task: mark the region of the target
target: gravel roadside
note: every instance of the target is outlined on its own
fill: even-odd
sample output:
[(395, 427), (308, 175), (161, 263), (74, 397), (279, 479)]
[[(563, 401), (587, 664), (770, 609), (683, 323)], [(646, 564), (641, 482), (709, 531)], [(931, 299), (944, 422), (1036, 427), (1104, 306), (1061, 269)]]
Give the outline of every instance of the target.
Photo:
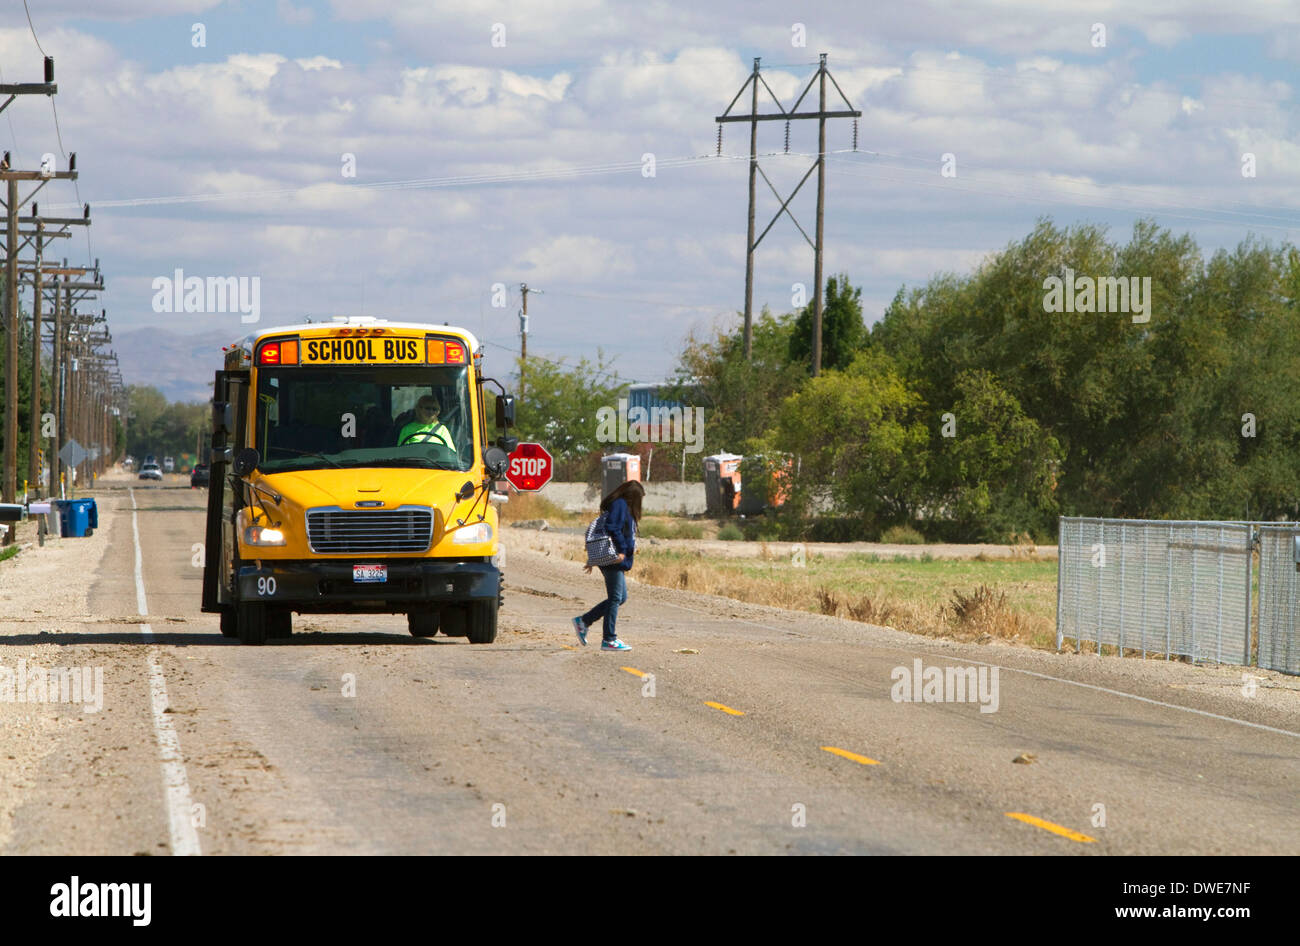
[(40, 638), (78, 630), (97, 621), (88, 608), (88, 592), (108, 546), (108, 522), (130, 508), (128, 493), (102, 489), (78, 495), (95, 497), (100, 525), (91, 536), (80, 538), (47, 537), (44, 547), (39, 546), (36, 521), (19, 522), (17, 533), (18, 555), (0, 564), (0, 849), (11, 839), (13, 813), (37, 787), (34, 776), (43, 759), (58, 749), (63, 738), (86, 720), (85, 705), (26, 701), (26, 693), (19, 697), (18, 682), (25, 676), (30, 682), (32, 670), (69, 667), (80, 663), (67, 647)]

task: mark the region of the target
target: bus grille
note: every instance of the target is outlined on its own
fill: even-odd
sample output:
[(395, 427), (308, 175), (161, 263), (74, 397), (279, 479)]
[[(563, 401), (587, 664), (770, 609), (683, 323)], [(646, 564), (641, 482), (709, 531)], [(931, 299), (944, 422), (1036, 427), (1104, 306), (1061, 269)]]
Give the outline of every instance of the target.
[(394, 510), (346, 511), (335, 509), (310, 510), (307, 515), (307, 534), (312, 551), (318, 553), (412, 553), (427, 551), (431, 544), (433, 524), (432, 511), (424, 506)]

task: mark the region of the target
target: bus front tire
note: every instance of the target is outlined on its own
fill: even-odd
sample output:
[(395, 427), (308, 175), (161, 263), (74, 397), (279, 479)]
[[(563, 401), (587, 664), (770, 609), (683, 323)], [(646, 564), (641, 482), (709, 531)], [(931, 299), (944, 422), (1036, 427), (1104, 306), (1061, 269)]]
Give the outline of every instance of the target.
[(292, 612), (286, 608), (277, 610), (268, 610), (268, 624), (267, 637), (279, 639), (292, 637)]
[(409, 612), (407, 616), (409, 633), (413, 636), (421, 638), (427, 638), (435, 636), (439, 627), (439, 614), (435, 611), (420, 611), (418, 612)]
[(489, 644), (494, 642), (497, 632), (498, 599), (492, 599), (487, 601), (471, 603), (467, 608), (468, 616), (468, 636), (471, 644)]
[(266, 605), (259, 603), (241, 603), (236, 608), (236, 621), (237, 635), (241, 644), (255, 646), (264, 644), (268, 636), (270, 621)]

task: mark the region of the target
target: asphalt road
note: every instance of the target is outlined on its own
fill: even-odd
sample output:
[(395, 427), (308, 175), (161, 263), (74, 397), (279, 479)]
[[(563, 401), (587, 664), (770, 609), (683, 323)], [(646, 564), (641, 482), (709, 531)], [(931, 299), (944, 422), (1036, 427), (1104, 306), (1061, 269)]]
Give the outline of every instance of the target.
[[(93, 620), (38, 638), (66, 649), (64, 663), (104, 667), (106, 709), (59, 728), (56, 746), (31, 773), (4, 853), (130, 854), (403, 853), (1284, 854), (1299, 851), (1300, 714), (1265, 691), (1251, 703), (1226, 695), (1241, 671), (940, 643), (851, 622), (632, 584), (619, 629), (634, 649), (625, 655), (578, 647), (568, 620), (599, 599), (599, 582), (570, 562), (508, 545), (506, 601), (496, 644), (409, 637), (403, 616), (295, 616), (293, 637), (254, 649), (220, 636), (215, 616), (199, 613), (201, 569), (193, 566), (202, 537), (204, 492), (165, 485), (100, 490), (101, 529), (108, 529), (108, 552), (90, 581)], [(926, 666), (999, 667), (997, 712), (981, 712), (979, 702), (896, 702), (891, 696), (896, 668), (912, 669), (918, 658)], [(0, 637), (0, 661), (12, 662), (37, 636)], [(135, 577), (137, 540), (145, 610)]]

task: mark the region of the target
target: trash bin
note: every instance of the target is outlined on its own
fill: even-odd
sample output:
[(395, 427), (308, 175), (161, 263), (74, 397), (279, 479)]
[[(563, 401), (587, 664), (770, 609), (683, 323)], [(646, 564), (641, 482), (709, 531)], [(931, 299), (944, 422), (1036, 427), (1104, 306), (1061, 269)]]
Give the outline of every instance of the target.
[(89, 537), (98, 525), (96, 500), (89, 498), (69, 500), (56, 500), (52, 503), (58, 509), (61, 537)]

